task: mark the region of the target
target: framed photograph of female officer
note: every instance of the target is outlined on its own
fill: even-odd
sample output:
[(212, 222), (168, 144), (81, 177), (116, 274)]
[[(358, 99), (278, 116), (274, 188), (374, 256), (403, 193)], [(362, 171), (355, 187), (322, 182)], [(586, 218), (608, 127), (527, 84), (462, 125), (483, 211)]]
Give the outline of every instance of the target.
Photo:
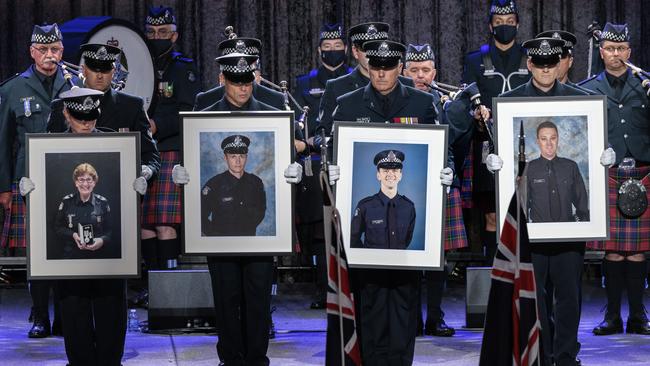
[(292, 253), (293, 243), (292, 187), (283, 179), (282, 170), (292, 161), (294, 128), (291, 111), (252, 111), (248, 112), (192, 112), (182, 113), (183, 164), (190, 176), (189, 183), (184, 186), (184, 254), (251, 254), (274, 255)]
[(335, 122), (335, 159), (341, 170), (340, 177), (336, 185), (336, 205), (340, 213), (345, 249), (350, 267), (416, 269), (441, 269), (443, 264), (443, 233), (445, 190), (439, 179), (439, 172), (446, 165), (447, 139), (447, 126), (436, 125), (372, 124), (353, 122)]
[(600, 164), (600, 155), (607, 146), (606, 113), (605, 97), (599, 96), (578, 96), (574, 97), (495, 98), (494, 105), (496, 152), (503, 160), (503, 168), (497, 173), (498, 221), (499, 228), (513, 193), (520, 159), (526, 159), (526, 168), (523, 177), (526, 181), (525, 204), (524, 210), (527, 216), (530, 242), (564, 242), (594, 240), (602, 240), (608, 237), (607, 182), (607, 169)]
[(139, 226), (140, 198), (133, 188), (133, 184), (140, 171), (139, 133), (107, 133), (85, 134), (61, 133), (57, 134), (27, 134), (27, 177), (33, 182), (35, 189), (27, 195), (27, 243), (28, 275), (30, 279), (117, 278), (140, 277)]

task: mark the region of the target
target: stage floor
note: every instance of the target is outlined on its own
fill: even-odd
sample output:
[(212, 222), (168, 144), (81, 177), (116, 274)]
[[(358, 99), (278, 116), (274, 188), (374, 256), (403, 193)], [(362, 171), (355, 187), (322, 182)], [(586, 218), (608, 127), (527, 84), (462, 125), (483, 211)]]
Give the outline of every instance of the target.
[[(324, 365), (326, 320), (324, 311), (306, 309), (310, 298), (305, 293), (303, 285), (303, 291), (295, 291), (283, 286), (273, 301), (277, 309), (273, 316), (278, 333), (275, 339), (271, 340), (268, 354), (273, 365)], [(15, 289), (0, 289), (0, 365), (65, 365), (66, 359), (62, 338), (57, 337), (35, 340), (26, 337), (30, 325), (27, 320), (31, 300), (25, 288)], [(582, 348), (579, 357), (584, 365), (650, 365), (650, 336), (630, 335), (623, 334), (598, 337), (592, 335), (591, 330), (602, 318), (601, 309), (604, 303), (604, 290), (597, 287), (594, 279), (584, 283), (584, 299), (579, 338)], [(127, 366), (132, 365), (217, 365), (217, 356), (215, 346), (217, 336), (202, 334), (184, 334), (166, 335), (135, 333), (128, 333), (123, 364)], [(451, 284), (443, 304), (447, 323), (457, 329), (455, 337), (445, 338), (424, 336), (417, 339), (415, 365), (478, 365), (482, 331), (463, 329), (465, 321), (464, 302), (464, 286)], [(140, 319), (146, 319), (146, 310), (138, 309)], [(623, 318), (627, 319), (627, 305), (623, 304)]]

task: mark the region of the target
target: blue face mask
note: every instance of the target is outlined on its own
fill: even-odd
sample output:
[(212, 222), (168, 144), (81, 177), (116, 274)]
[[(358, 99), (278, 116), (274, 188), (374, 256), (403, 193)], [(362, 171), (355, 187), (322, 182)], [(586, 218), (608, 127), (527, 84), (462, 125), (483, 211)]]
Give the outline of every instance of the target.
[(509, 43), (516, 37), (517, 31), (517, 26), (509, 25), (500, 25), (493, 28), (493, 32), (494, 39), (500, 43), (505, 44)]

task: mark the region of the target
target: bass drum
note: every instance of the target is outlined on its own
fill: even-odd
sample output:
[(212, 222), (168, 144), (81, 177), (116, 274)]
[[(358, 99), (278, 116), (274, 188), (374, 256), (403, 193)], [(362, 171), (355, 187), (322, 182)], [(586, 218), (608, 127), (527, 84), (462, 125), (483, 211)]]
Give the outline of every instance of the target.
[(126, 80), (123, 92), (141, 97), (144, 102), (144, 109), (148, 110), (154, 91), (155, 81), (154, 66), (142, 32), (132, 23), (126, 20), (103, 16), (93, 16), (91, 17), (78, 17), (61, 25), (59, 30), (63, 33), (64, 53), (63, 57), (65, 61), (76, 65), (80, 64), (81, 55), (79, 49), (82, 44), (89, 43), (105, 44), (118, 47), (123, 51), (116, 74), (119, 78), (126, 71)]

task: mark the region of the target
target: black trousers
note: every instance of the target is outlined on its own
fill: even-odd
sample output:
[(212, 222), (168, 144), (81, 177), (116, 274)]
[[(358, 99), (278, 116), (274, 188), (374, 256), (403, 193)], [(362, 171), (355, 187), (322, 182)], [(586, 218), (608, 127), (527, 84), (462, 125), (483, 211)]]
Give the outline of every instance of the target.
[[(542, 329), (541, 333), (542, 347), (547, 364), (551, 366), (551, 359), (558, 365), (574, 365), (580, 346), (577, 338), (581, 312), (581, 280), (584, 258), (584, 252), (576, 251), (567, 251), (550, 255), (534, 253), (532, 255), (537, 291), (537, 299), (540, 321)], [(551, 294), (546, 289), (553, 289)]]
[(217, 352), (221, 361), (225, 366), (236, 365), (269, 365), (269, 360), (266, 355), (269, 342), (270, 313), (271, 291), (273, 275), (273, 257), (208, 257), (208, 264), (211, 277), (218, 330)]
[(54, 308), (54, 322), (56, 323), (59, 319), (59, 305), (57, 300), (58, 296), (58, 292), (55, 285), (57, 281), (47, 280), (31, 280), (29, 283), (29, 289), (32, 300), (32, 314), (34, 322), (39, 321), (45, 323), (49, 326), (50, 319), (49, 314), (49, 301), (51, 289), (53, 290), (54, 302), (53, 300)]
[(358, 326), (363, 364), (367, 365), (388, 366), (404, 366), (413, 364), (415, 340), (416, 335), (419, 309), (418, 305), (419, 289), (421, 272), (413, 271), (374, 269), (372, 270), (355, 270), (353, 275), (358, 287)]
[(314, 223), (300, 224), (296, 226), (298, 238), (303, 251), (309, 256), (309, 263), (311, 264), (311, 257), (315, 256), (316, 260), (316, 290), (314, 298), (314, 301), (326, 301), (327, 287), (327, 279), (325, 255), (325, 247), (323, 229), (323, 221)]
[(65, 348), (70, 366), (83, 365), (94, 365), (111, 366), (120, 365), (124, 350), (127, 321), (126, 280), (118, 279), (92, 279), (88, 280), (58, 280), (58, 288)]

